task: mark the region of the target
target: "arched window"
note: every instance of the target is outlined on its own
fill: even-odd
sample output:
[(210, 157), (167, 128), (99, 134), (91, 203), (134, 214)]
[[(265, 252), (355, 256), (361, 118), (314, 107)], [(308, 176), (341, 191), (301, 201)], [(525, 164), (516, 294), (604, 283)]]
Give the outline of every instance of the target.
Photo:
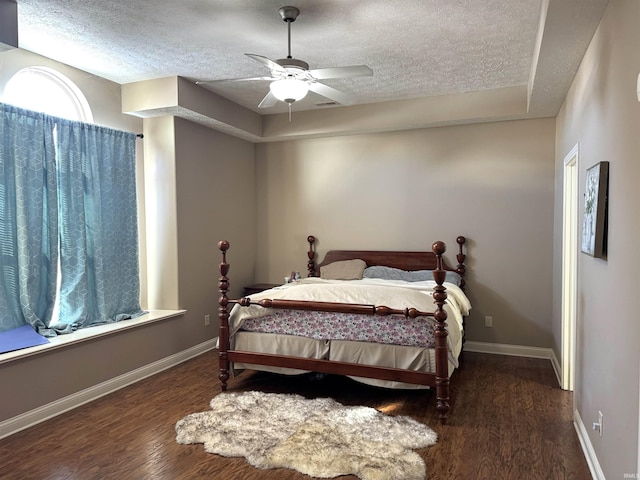
[(34, 111), (42, 112), (54, 116), (93, 124), (93, 116), (86, 98), (77, 86), (67, 77), (51, 68), (38, 66), (33, 66), (22, 69), (12, 76), (5, 86), (3, 97), (4, 103)]
[[(0, 299), (0, 331), (12, 329), (17, 325), (29, 324), (42, 334), (48, 336), (140, 316), (137, 225), (137, 211), (135, 181), (135, 135), (95, 125), (86, 98), (72, 81), (54, 70), (43, 67), (31, 67), (18, 71), (6, 84), (0, 105), (0, 126), (3, 133), (0, 151), (0, 164), (10, 166), (8, 175), (0, 175), (0, 192), (9, 192), (3, 198), (0, 223), (0, 242), (10, 282), (21, 287)], [(56, 256), (57, 265), (50, 260)], [(121, 302), (128, 295), (131, 299)]]
[[(40, 112), (57, 117), (89, 123), (93, 123), (93, 116), (86, 98), (74, 82), (64, 75), (52, 68), (39, 66), (31, 66), (20, 70), (11, 77), (5, 87), (2, 99), (3, 103), (34, 111)], [(58, 276), (56, 294), (56, 300), (53, 313), (53, 318), (57, 318), (59, 314), (60, 287), (61, 283), (60, 271), (58, 268)]]

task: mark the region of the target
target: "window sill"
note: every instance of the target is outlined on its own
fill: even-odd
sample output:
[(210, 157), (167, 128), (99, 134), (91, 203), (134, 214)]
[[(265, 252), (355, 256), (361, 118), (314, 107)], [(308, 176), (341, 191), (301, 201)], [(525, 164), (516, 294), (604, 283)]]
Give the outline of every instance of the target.
[(81, 329), (69, 334), (60, 335), (48, 339), (49, 343), (0, 354), (0, 364), (4, 363), (60, 348), (93, 339), (156, 322), (184, 314), (187, 310), (149, 310), (148, 313), (136, 318), (108, 324)]

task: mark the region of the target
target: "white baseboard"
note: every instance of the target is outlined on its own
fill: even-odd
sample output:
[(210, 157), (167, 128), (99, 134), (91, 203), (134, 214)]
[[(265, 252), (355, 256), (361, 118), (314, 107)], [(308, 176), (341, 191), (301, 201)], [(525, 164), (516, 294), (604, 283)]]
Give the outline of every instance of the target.
[(550, 348), (546, 348), (506, 344), (490, 343), (470, 341), (466, 341), (464, 345), (464, 351), (495, 354), (528, 357), (535, 358), (552, 359), (553, 355), (553, 350)]
[(217, 344), (217, 337), (183, 351), (101, 383), (86, 389), (6, 420), (0, 423), (0, 439), (1, 439), (87, 403), (158, 373), (215, 348)]
[(552, 366), (556, 375), (557, 380), (559, 385), (562, 387), (562, 368), (558, 359), (552, 348), (551, 350), (551, 360)]
[(468, 341), (464, 345), (464, 351), (504, 355), (517, 356), (546, 359), (550, 360), (558, 381), (558, 385), (562, 385), (561, 380), (561, 368), (557, 358), (553, 349), (549, 348), (534, 347), (526, 346), (502, 344)]
[(574, 424), (579, 440), (593, 479), (596, 480), (606, 480), (603, 472), (601, 468), (584, 424), (577, 410), (574, 410)]

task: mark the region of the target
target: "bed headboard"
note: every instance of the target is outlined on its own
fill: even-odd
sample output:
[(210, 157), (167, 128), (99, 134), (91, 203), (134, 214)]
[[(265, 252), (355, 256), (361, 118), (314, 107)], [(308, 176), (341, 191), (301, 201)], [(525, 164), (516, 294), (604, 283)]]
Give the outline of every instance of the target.
[[(310, 234), (307, 239), (309, 244), (308, 259), (308, 276), (319, 276), (320, 267), (338, 261), (357, 259), (365, 260), (367, 266), (378, 265), (396, 268), (409, 271), (422, 270), (435, 270), (437, 265), (437, 258), (434, 252), (430, 251), (418, 252), (394, 251), (372, 251), (350, 250), (331, 250), (326, 253), (324, 259), (317, 265), (315, 261), (316, 254), (314, 246), (316, 238)], [(466, 269), (464, 263), (466, 256), (463, 252), (463, 246), (466, 241), (466, 237), (460, 236), (456, 240), (459, 247), (459, 253), (455, 256), (459, 264), (454, 268), (450, 267), (443, 258), (443, 269), (457, 272), (462, 278), (462, 286), (464, 286), (464, 276)]]

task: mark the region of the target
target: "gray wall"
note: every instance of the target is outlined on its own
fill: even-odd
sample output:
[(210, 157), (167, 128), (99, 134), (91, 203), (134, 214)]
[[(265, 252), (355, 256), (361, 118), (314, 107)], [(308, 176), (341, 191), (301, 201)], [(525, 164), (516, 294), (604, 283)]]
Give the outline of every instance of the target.
[[(551, 347), (551, 300), (554, 176), (554, 119), (468, 125), (366, 135), (311, 139), (257, 145), (256, 169), (257, 175), (258, 255), (256, 281), (280, 282), (290, 270), (306, 271), (307, 234), (317, 235), (319, 259), (329, 249), (371, 249), (430, 250), (433, 240), (443, 240), (448, 244), (450, 264), (455, 262), (456, 236), (461, 235), (468, 237), (469, 271), (468, 291), (473, 307), (467, 326), (467, 340), (544, 347)], [(484, 327), (484, 315), (493, 316), (493, 328)]]
[[(608, 251), (608, 260), (596, 259), (579, 252), (578, 265), (578, 293), (575, 407), (587, 427), (596, 421), (599, 409), (604, 415), (604, 436), (586, 428), (606, 479), (616, 479), (638, 471), (638, 432), (640, 337), (637, 302), (639, 284), (637, 274), (640, 257), (637, 241), (640, 236), (640, 191), (637, 184), (640, 179), (640, 106), (636, 94), (636, 81), (640, 68), (638, 49), (640, 42), (640, 3), (636, 0), (616, 0), (610, 2), (557, 119), (555, 232), (554, 237), (554, 292), (553, 329), (555, 349), (560, 356), (561, 334), (561, 297), (562, 193), (563, 159), (575, 145), (579, 143), (579, 199), (583, 198), (586, 169), (603, 160), (610, 161)], [(584, 209), (580, 201), (580, 219)]]
[(204, 314), (210, 314), (212, 322), (210, 334), (217, 336), (218, 280), (220, 276), (218, 268), (221, 258), (217, 243), (221, 240), (229, 240), (231, 247), (227, 255), (230, 266), (231, 290), (230, 296), (236, 297), (241, 295), (243, 285), (253, 283), (256, 239), (255, 212), (254, 145), (250, 143), (176, 117), (176, 161), (179, 308), (188, 308), (197, 328), (204, 328)]

